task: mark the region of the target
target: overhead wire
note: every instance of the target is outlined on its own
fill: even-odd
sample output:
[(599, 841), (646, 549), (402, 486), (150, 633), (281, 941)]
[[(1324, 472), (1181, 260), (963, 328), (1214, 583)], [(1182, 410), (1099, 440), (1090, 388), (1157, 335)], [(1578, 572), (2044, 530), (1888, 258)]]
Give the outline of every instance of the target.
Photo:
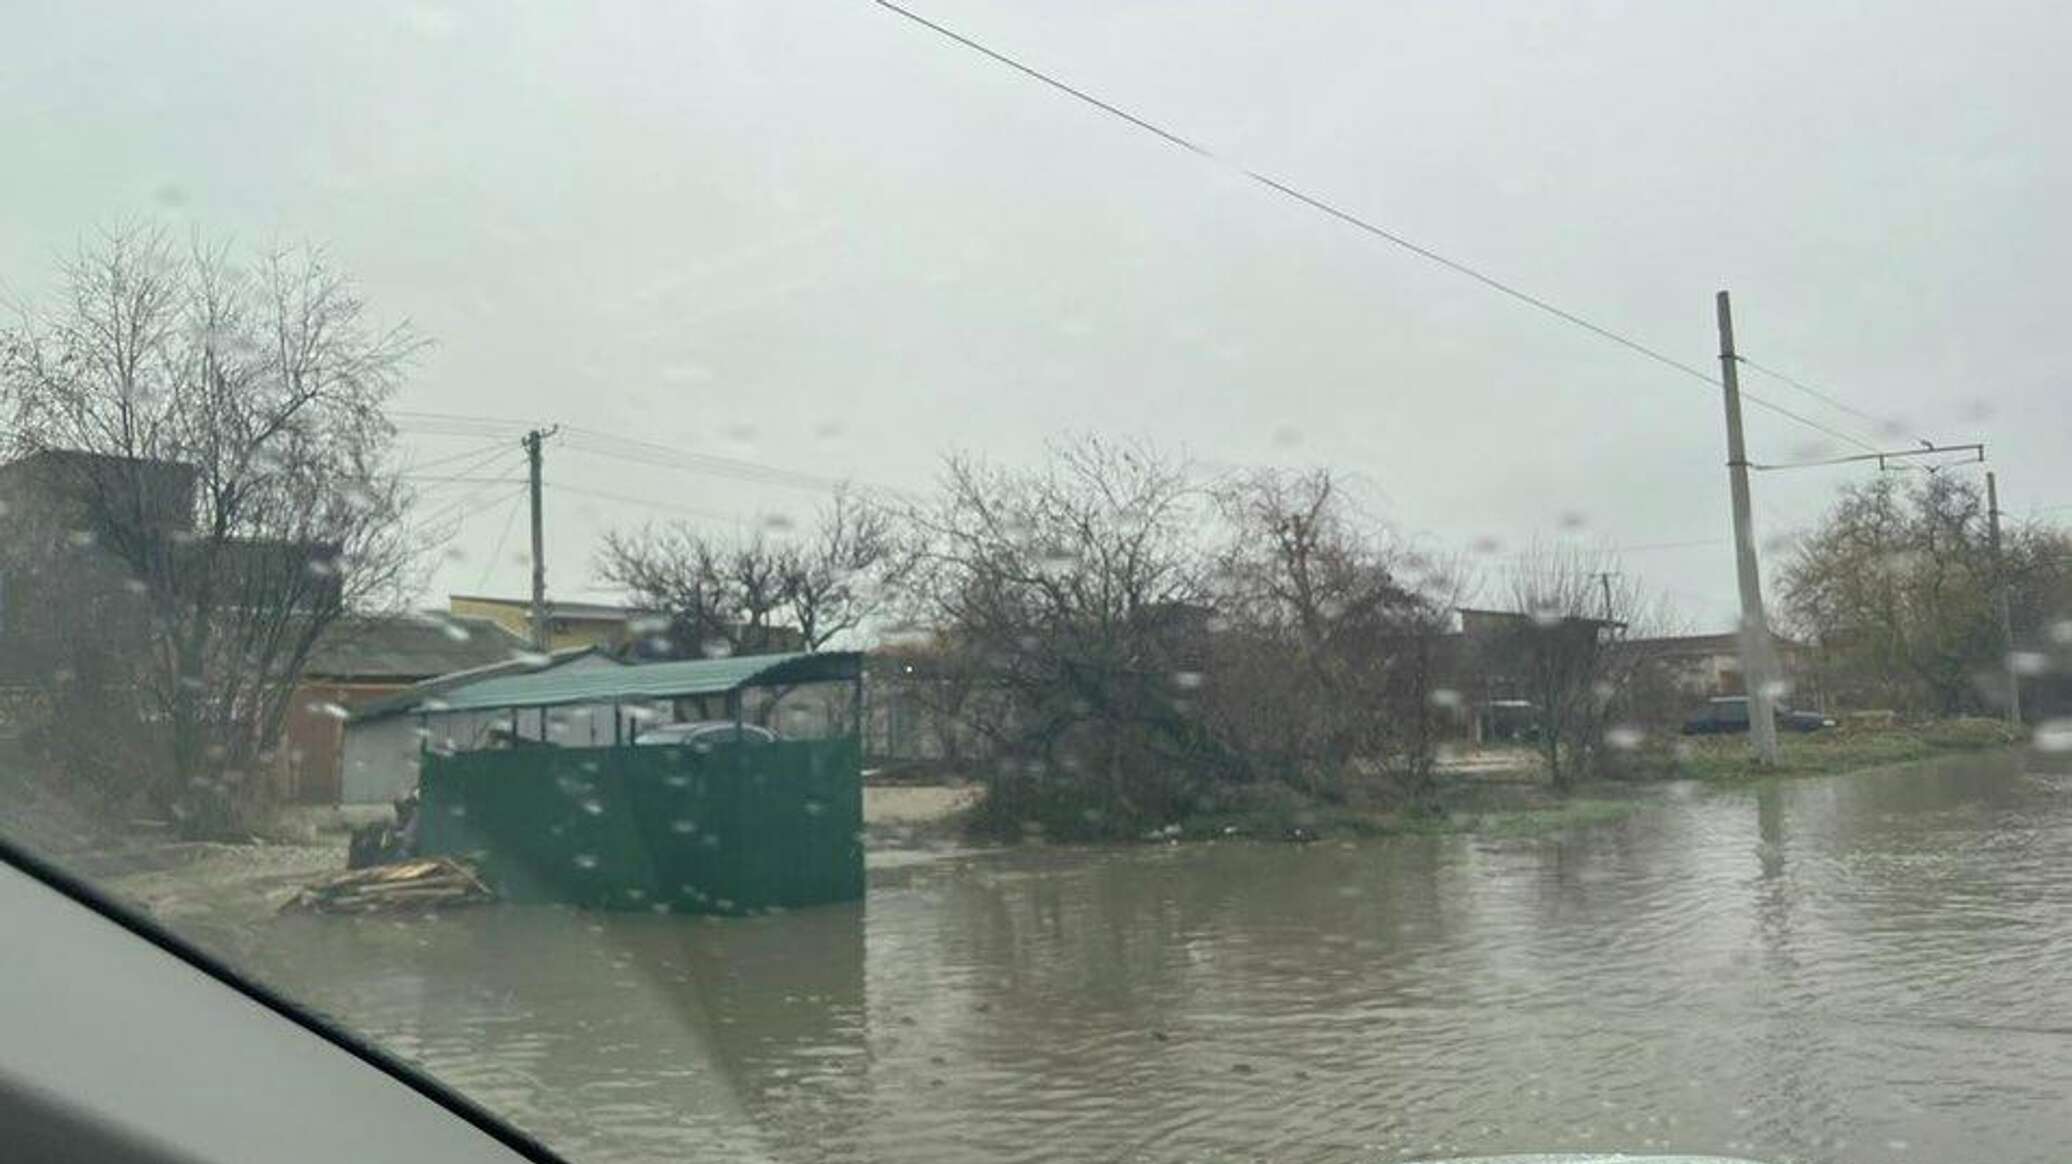
[(462, 451), (446, 455), (424, 462), (412, 463), (403, 471), (406, 476), (420, 474), (429, 469), (442, 467), (458, 461), (469, 459), (501, 448), (501, 442), (492, 441)]
[(389, 415), (399, 428), (421, 431), (438, 431), (445, 435), (515, 436), (534, 426), (529, 421), (432, 411), (398, 409), (390, 411)]
[(474, 475), (470, 476), (406, 473), (396, 475), (405, 480), (435, 484), (469, 483), (473, 484), (488, 483), (511, 483), (520, 479), (507, 477)]
[(500, 462), (507, 464), (521, 455), (514, 445), (498, 442), (480, 450), (452, 473), (440, 475), (422, 474), (407, 470), (397, 475), (406, 480), (420, 480), (441, 484), (462, 480), (479, 475)]
[[(481, 509), (499, 504), (514, 492), (522, 492), (525, 488), (524, 482), (515, 482), (510, 491), (486, 487), (474, 490), (443, 502), (423, 514), (414, 517), (412, 524), (419, 528), (428, 528), (436, 524), (465, 519)], [(479, 505), (485, 495), (493, 495), (492, 499)]]
[[(1194, 155), (1229, 166), (1249, 180), (1345, 224), (1485, 286), (1497, 292), (1666, 367), (1717, 388), (1720, 380), (1709, 372), (1507, 282), (1260, 171), (1219, 156), (1205, 146), (993, 48), (891, 0), (871, 0), (877, 6), (1062, 93), (1124, 121)], [(1742, 391), (1743, 400), (1831, 437), (1870, 451), (1875, 446), (1757, 395)]]
[[(821, 475), (718, 454), (700, 453), (579, 425), (561, 425), (564, 447), (572, 451), (655, 466), (729, 477), (749, 482), (826, 492), (848, 487), (893, 494), (905, 492), (889, 485)], [(392, 414), (400, 427), (409, 431), (448, 435), (478, 435), (519, 436), (536, 423), (455, 413), (400, 410)]]
[[(1897, 426), (1891, 418), (1878, 416), (1855, 407), (1831, 393), (1815, 387), (1798, 378), (1744, 356), (1737, 356), (1738, 363), (1760, 374), (1774, 379), (1840, 411), (1877, 426), (1880, 431), (1896, 430)], [(1916, 440), (1926, 440), (1917, 436)]]
[(485, 590), (491, 575), (506, 545), (523, 497), (522, 493), (514, 492), (510, 502), (505, 521), (491, 552), (485, 560), (483, 571), (475, 586), (477, 593)]
[(719, 521), (740, 522), (741, 518), (737, 515), (638, 496), (557, 483), (547, 482), (545, 488), (552, 491), (643, 506), (660, 510), (672, 511)]
[(733, 478), (751, 482), (827, 493), (847, 488), (904, 496), (907, 491), (888, 485), (850, 478), (838, 478), (715, 454), (698, 453), (636, 438), (622, 436), (580, 426), (564, 426), (570, 451), (653, 466)]

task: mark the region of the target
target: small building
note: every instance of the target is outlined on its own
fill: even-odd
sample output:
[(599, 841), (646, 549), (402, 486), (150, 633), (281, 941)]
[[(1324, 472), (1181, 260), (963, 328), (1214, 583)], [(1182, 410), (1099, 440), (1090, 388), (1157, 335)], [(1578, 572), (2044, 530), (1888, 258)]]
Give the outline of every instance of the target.
[[(1711, 698), (1746, 694), (1741, 663), (1738, 633), (1726, 633), (1626, 639), (1620, 647), (1658, 664), (1679, 690), (1695, 698)], [(1771, 640), (1784, 676), (1794, 686), (1793, 702), (1815, 704), (1817, 696), (1812, 653), (1803, 645), (1775, 633)]]
[[(616, 604), (551, 600), (546, 604), (547, 632), (546, 647), (549, 651), (593, 647), (624, 655), (638, 634), (637, 623), (647, 612)], [(469, 595), (449, 595), (448, 610), (453, 617), (489, 620), (523, 642), (532, 641), (530, 599)]]
[[(346, 805), (388, 804), (418, 788), (422, 753), (429, 747), (444, 751), (463, 751), (490, 745), (500, 730), (507, 736), (523, 736), (508, 710), (452, 710), (446, 696), (487, 680), (564, 668), (577, 671), (625, 666), (599, 647), (575, 647), (549, 653), (545, 659), (510, 651), (473, 667), (450, 669), (353, 706), (349, 718), (343, 723), (338, 801)], [(538, 709), (520, 717), (533, 721), (524, 726), (535, 739), (543, 732), (556, 739), (585, 746), (608, 744), (613, 739), (609, 708), (599, 708), (581, 716), (560, 708), (552, 715)], [(494, 633), (509, 639), (499, 627)]]
[[(566, 667), (495, 677), (454, 687), (439, 698), (444, 712), (519, 718), (579, 708), (610, 707), (616, 742), (573, 748), (513, 733), (473, 751), (424, 750), (418, 847), (428, 855), (477, 854), (486, 880), (507, 900), (560, 902), (607, 908), (734, 914), (858, 899), (862, 894), (860, 656), (850, 652), (752, 656), (573, 669)], [(716, 707), (734, 722), (731, 730), (708, 742), (643, 744), (634, 739), (640, 719), (625, 712)], [(778, 734), (742, 730), (749, 722), (785, 728)]]
[(299, 803), (337, 803), (343, 798), (344, 749), (347, 719), (355, 709), (385, 699), (435, 677), (501, 664), (517, 665), (527, 646), (494, 622), (480, 619), (413, 614), (380, 616), (352, 615), (334, 621), (311, 651), (282, 721), (277, 777), (282, 798)]

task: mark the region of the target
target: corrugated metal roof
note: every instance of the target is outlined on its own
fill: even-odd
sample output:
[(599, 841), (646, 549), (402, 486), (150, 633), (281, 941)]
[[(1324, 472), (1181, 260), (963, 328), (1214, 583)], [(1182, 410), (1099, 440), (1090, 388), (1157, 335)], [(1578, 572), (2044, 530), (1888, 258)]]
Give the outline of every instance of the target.
[(570, 672), (553, 670), (490, 679), (449, 690), (442, 699), (445, 712), (629, 701), (727, 693), (743, 687), (854, 679), (859, 673), (861, 656), (853, 651), (743, 656), (634, 665), (610, 669)]
[(526, 649), (526, 644), (487, 618), (403, 615), (399, 616), (349, 616), (336, 622), (313, 648), (303, 670), (306, 676), (343, 679), (396, 679), (412, 681), (505, 662)]
[(596, 646), (562, 648), (543, 657), (526, 652), (490, 664), (440, 675), (421, 681), (390, 695), (352, 705), (352, 721), (358, 723), (415, 711), (424, 703), (441, 698), (446, 691), (508, 675), (528, 675), (592, 657), (614, 665), (625, 665)]

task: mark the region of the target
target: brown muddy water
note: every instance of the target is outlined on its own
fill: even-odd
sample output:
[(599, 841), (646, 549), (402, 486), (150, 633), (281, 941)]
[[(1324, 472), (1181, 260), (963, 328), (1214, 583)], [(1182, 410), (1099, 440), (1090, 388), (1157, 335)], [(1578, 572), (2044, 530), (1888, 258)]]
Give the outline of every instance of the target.
[(2072, 1154), (2072, 776), (2013, 755), (1728, 789), (1672, 785), (1632, 816), (1557, 835), (879, 855), (864, 903), (733, 921), (498, 906), (420, 918), (277, 917), (220, 936), (249, 966), (487, 1102), (576, 1160), (1394, 1160), (1536, 1151), (1690, 1152), (1775, 1161), (2062, 1161)]

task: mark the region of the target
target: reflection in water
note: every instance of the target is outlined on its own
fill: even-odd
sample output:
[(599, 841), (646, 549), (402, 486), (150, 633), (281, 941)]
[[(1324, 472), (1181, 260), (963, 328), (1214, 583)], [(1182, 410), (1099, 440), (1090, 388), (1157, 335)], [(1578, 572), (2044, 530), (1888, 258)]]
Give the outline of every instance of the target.
[(1393, 1159), (1554, 1149), (1713, 1152), (1770, 1160), (2056, 1160), (2072, 1129), (2072, 811), (2072, 782), (2010, 759), (1719, 791), (1677, 787), (1629, 819), (1560, 837), (1003, 852), (880, 869), (867, 902), (742, 921), (505, 907), (410, 921), (284, 918), (262, 940), (260, 969), (469, 1090), (581, 1160), (719, 1158), (929, 1160), (1092, 1158), (1199, 1159)]

